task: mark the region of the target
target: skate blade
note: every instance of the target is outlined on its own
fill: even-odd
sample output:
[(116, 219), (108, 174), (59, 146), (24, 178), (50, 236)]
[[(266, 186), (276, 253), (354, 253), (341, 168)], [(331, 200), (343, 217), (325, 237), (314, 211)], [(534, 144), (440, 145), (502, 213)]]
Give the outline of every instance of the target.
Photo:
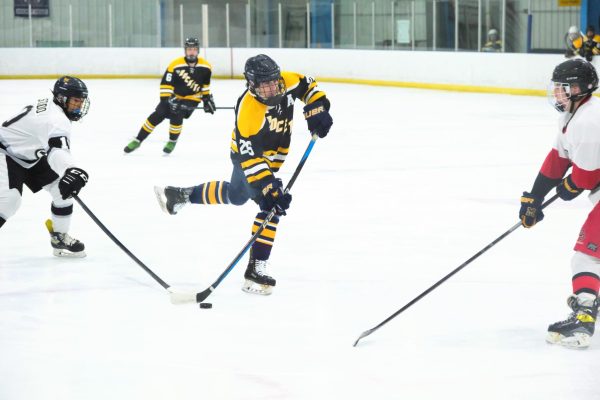
[(268, 295), (272, 294), (272, 292), (273, 286), (260, 284), (254, 282), (249, 280), (246, 280), (242, 288), (243, 291), (247, 293), (263, 295)]
[(576, 333), (572, 336), (567, 337), (559, 333), (553, 332), (548, 332), (546, 339), (547, 342), (551, 344), (557, 344), (568, 348), (577, 349), (583, 349), (589, 347), (591, 340), (591, 336), (587, 334), (583, 333)]
[(165, 213), (170, 214), (166, 206), (166, 204), (167, 200), (165, 195), (164, 194), (164, 189), (163, 187), (155, 186), (154, 189), (155, 194), (160, 207)]
[(77, 252), (72, 252), (68, 250), (64, 249), (53, 249), (53, 255), (57, 257), (70, 258), (81, 258), (86, 257), (86, 255), (85, 251)]

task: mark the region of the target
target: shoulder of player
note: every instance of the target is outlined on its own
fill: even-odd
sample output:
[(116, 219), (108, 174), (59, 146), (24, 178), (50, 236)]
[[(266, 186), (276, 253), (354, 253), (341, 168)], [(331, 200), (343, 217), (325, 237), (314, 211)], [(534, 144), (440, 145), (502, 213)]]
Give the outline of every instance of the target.
[(198, 58), (198, 62), (197, 60), (196, 68), (206, 68), (210, 70), (212, 70), (212, 66), (206, 59), (199, 57)]
[(304, 75), (295, 72), (287, 71), (283, 71), (282, 70), (281, 75), (284, 81), (286, 88), (287, 91), (291, 91), (295, 89), (300, 83), (304, 77)]
[(72, 128), (72, 124), (65, 114), (62, 108), (53, 102), (52, 99), (49, 99), (49, 107), (52, 111), (48, 114), (49, 137), (60, 136), (68, 136), (70, 133)]
[(571, 142), (580, 143), (600, 143), (600, 135), (597, 133), (600, 129), (600, 99), (593, 97), (590, 100), (580, 106), (574, 116), (569, 123), (568, 131)]
[(255, 135), (259, 133), (265, 122), (265, 117), (267, 110), (267, 106), (261, 103), (247, 90), (244, 95), (240, 98), (236, 112), (236, 126), (241, 136), (247, 138)]
[(178, 68), (187, 67), (187, 64), (184, 57), (180, 57), (175, 59), (169, 64), (169, 65), (167, 69), (168, 72), (172, 72), (176, 69)]

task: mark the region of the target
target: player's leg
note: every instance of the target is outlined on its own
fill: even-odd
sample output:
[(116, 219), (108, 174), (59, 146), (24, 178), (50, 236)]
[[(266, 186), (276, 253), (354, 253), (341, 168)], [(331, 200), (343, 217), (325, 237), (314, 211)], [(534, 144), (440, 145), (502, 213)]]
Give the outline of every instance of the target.
[(550, 325), (548, 331), (548, 341), (570, 347), (580, 348), (589, 346), (591, 336), (594, 334), (596, 320), (598, 309), (598, 293), (600, 289), (600, 260), (598, 252), (600, 241), (600, 205), (596, 205), (588, 217), (581, 230), (572, 260), (572, 281), (573, 293), (568, 300), (568, 304), (571, 308), (572, 312), (567, 319)]
[(146, 138), (152, 133), (156, 126), (162, 122), (165, 118), (169, 116), (169, 106), (167, 101), (161, 101), (157, 106), (154, 111), (147, 119), (142, 126), (136, 138), (131, 141), (124, 149), (125, 153), (129, 153), (137, 149)]
[(52, 170), (45, 157), (44, 157), (32, 168), (28, 171), (29, 175), (25, 182), (32, 192), (36, 192), (42, 189), (46, 190), (52, 196), (51, 211), (51, 219), (48, 219), (45, 224), (50, 236), (50, 242), (53, 249), (53, 255), (60, 257), (85, 257), (85, 247), (83, 243), (68, 234), (73, 210), (73, 199), (63, 199), (58, 186), (60, 178), (56, 172)]
[(14, 215), (20, 206), (21, 202), (22, 191), (25, 169), (17, 164), (11, 159), (4, 154), (0, 153), (0, 227), (2, 227), (8, 219)]
[(177, 187), (173, 186), (159, 187), (155, 187), (155, 193), (161, 209), (169, 214), (174, 215), (188, 203), (209, 205), (220, 204), (226, 204), (241, 205), (246, 203), (251, 195), (247, 188), (244, 174), (239, 166), (234, 166), (234, 170), (230, 182), (224, 181), (212, 181), (191, 187)]
[(174, 149), (180, 134), (181, 134), (183, 126), (183, 115), (179, 114), (174, 114), (172, 113), (170, 117), (169, 132), (169, 141), (164, 145), (163, 152), (166, 154), (170, 154)]
[(193, 113), (196, 106), (197, 108), (198, 102), (193, 101), (189, 100), (181, 100), (180, 103), (180, 108), (175, 112), (170, 112), (169, 140), (166, 144), (163, 149), (164, 153), (169, 154), (173, 151), (179, 138), (182, 131), (183, 125), (183, 120), (189, 118)]
[[(267, 271), (269, 258), (275, 238), (279, 218), (275, 215), (258, 236), (251, 249), (247, 268), (244, 275), (245, 281), (242, 290), (251, 293), (264, 295), (268, 295), (272, 293), (272, 288), (276, 285), (276, 281)], [(261, 210), (256, 216), (252, 228), (253, 236), (263, 223), (268, 213)]]

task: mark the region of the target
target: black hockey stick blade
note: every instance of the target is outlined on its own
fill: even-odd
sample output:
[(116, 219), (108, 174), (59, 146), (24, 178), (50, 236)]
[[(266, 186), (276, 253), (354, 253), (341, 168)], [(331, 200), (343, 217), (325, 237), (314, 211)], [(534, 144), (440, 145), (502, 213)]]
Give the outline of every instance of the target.
[[(522, 225), (520, 221), (490, 243), (485, 247), (462, 264), (449, 273), (401, 308), (387, 318), (376, 326), (362, 333), (354, 343), (353, 347), (356, 347), (360, 340), (365, 337), (368, 336), (377, 330), (420, 300), (458, 272), (510, 234)], [(542, 210), (560, 197), (556, 194), (541, 205)]]

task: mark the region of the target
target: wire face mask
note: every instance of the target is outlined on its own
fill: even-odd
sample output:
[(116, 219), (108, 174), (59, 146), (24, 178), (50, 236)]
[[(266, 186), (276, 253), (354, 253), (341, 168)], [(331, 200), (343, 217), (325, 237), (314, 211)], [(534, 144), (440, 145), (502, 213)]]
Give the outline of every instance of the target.
[(547, 97), (549, 102), (557, 111), (562, 112), (567, 111), (570, 107), (571, 103), (571, 99), (573, 92), (571, 84), (551, 81), (547, 93)]

